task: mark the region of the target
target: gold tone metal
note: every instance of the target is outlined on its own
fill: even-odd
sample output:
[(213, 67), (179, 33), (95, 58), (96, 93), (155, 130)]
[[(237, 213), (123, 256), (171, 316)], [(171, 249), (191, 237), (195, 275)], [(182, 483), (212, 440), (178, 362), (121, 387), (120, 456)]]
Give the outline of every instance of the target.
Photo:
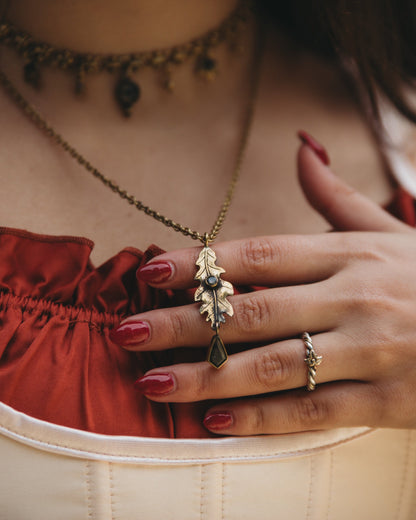
[(197, 260), (196, 264), (199, 268), (194, 280), (200, 280), (200, 285), (195, 293), (194, 298), (196, 302), (202, 302), (200, 309), (200, 314), (207, 313), (206, 321), (211, 321), (211, 328), (216, 331), (220, 328), (221, 323), (225, 323), (225, 319), (224, 315), (233, 316), (233, 308), (226, 298), (234, 293), (232, 285), (228, 282), (221, 279), (220, 275), (226, 271), (223, 268), (216, 265), (216, 254), (210, 247), (204, 247), (201, 251)]
[[(115, 88), (115, 98), (125, 115), (129, 116), (133, 105), (137, 102), (140, 96), (140, 86), (132, 80), (131, 75), (147, 68), (155, 70), (158, 74), (162, 72), (162, 78), (166, 75), (166, 71), (178, 66), (190, 60), (195, 61), (195, 73), (206, 80), (215, 79), (217, 71), (217, 61), (211, 56), (214, 49), (224, 42), (229, 42), (231, 50), (236, 48), (235, 42), (243, 26), (247, 23), (252, 9), (251, 0), (241, 0), (233, 12), (216, 28), (182, 45), (142, 52), (118, 54), (104, 54), (82, 53), (58, 47), (42, 41), (35, 40), (31, 34), (18, 28), (6, 20), (0, 22), (0, 43), (13, 49), (24, 59), (24, 77), (26, 82), (37, 88), (41, 86), (41, 67), (48, 67), (70, 72), (74, 77), (75, 94), (83, 94), (86, 89), (85, 83), (87, 75), (102, 72), (119, 74), (121, 82), (129, 77), (128, 85), (122, 84), (121, 90)], [(172, 91), (176, 85), (170, 77), (159, 82), (167, 91)]]
[(311, 391), (315, 390), (316, 384), (315, 378), (316, 376), (316, 367), (320, 365), (322, 361), (322, 356), (317, 356), (314, 349), (310, 335), (306, 331), (302, 335), (302, 339), (306, 348), (306, 358), (303, 359), (308, 368), (308, 373), (307, 390)]
[(263, 34), (260, 34), (254, 56), (252, 80), (248, 103), (234, 167), (225, 198), (210, 232), (202, 233), (185, 226), (169, 218), (137, 199), (101, 172), (59, 134), (46, 120), (24, 97), (0, 68), (0, 83), (13, 100), (39, 129), (67, 152), (76, 161), (106, 186), (140, 211), (178, 232), (195, 240), (199, 240), (204, 246), (197, 261), (199, 270), (195, 277), (201, 284), (195, 295), (195, 301), (202, 301), (200, 313), (208, 312), (207, 321), (211, 320), (211, 326), (216, 331), (212, 339), (208, 357), (208, 361), (216, 368), (223, 366), (227, 359), (227, 354), (223, 343), (218, 333), (219, 325), (225, 321), (224, 314), (233, 315), (233, 308), (226, 298), (234, 293), (231, 283), (221, 280), (219, 275), (224, 272), (223, 268), (215, 265), (216, 256), (213, 250), (208, 247), (217, 237), (222, 227), (232, 201), (235, 190), (240, 174), (252, 124), (259, 83), (261, 60), (264, 41)]
[(221, 323), (225, 323), (224, 313), (231, 317), (234, 313), (233, 309), (227, 297), (233, 295), (234, 291), (232, 285), (228, 282), (221, 279), (220, 275), (226, 271), (223, 268), (216, 265), (216, 253), (210, 248), (205, 246), (201, 251), (197, 260), (196, 264), (199, 268), (194, 280), (200, 280), (200, 285), (196, 291), (194, 297), (195, 302), (202, 302), (200, 309), (200, 314), (207, 313), (206, 321), (211, 321), (211, 328), (216, 332), (212, 338), (208, 355), (207, 360), (213, 366), (218, 369), (227, 361), (228, 356), (224, 344), (218, 334)]

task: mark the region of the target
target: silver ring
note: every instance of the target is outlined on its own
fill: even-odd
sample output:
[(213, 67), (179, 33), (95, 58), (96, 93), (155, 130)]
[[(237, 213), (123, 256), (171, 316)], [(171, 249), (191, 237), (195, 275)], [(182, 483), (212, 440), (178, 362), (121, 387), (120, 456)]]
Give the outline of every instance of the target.
[(321, 364), (322, 360), (322, 356), (317, 356), (314, 349), (311, 338), (308, 332), (303, 332), (302, 337), (306, 350), (306, 358), (303, 359), (308, 368), (308, 374), (307, 387), (306, 385), (308, 391), (313, 391), (316, 386), (315, 375), (316, 377), (316, 367)]

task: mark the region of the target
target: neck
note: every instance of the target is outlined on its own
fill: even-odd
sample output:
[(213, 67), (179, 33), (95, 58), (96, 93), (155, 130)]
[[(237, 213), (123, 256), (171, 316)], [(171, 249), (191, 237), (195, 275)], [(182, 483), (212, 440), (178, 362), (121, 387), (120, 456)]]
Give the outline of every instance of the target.
[(149, 50), (167, 47), (184, 43), (217, 27), (236, 7), (238, 0), (177, 0), (167, 2), (164, 0), (48, 0), (12, 0), (6, 10), (6, 18), (22, 29), (28, 31), (37, 39), (80, 52), (105, 53), (114, 54)]
[[(57, 0), (0, 0), (0, 17), (2, 4), (9, 3), (9, 9), (3, 10), (4, 17), (19, 28), (30, 33), (34, 39), (82, 53), (120, 54), (160, 49), (182, 44), (199, 37), (216, 28), (231, 14), (240, 0), (173, 0), (169, 2), (158, 0)], [(142, 94), (133, 109), (134, 117), (142, 122), (156, 121), (159, 115), (161, 121), (178, 120), (201, 110), (201, 100), (208, 111), (222, 104), (222, 100), (236, 100), (236, 92), (244, 92), (244, 86), (249, 84), (255, 47), (257, 21), (253, 16), (236, 41), (243, 44), (243, 51), (232, 51), (226, 41), (215, 49), (214, 58), (218, 65), (218, 76), (214, 82), (203, 81), (195, 75), (195, 65), (193, 60), (189, 60), (182, 65), (172, 69), (172, 76), (175, 86), (173, 94), (160, 87), (160, 73), (156, 69), (144, 68), (131, 76), (139, 84)], [(77, 110), (80, 118), (92, 116), (101, 120), (121, 117), (114, 98), (114, 86), (120, 75), (107, 73), (87, 74), (85, 81), (85, 95), (74, 96), (75, 76), (53, 67), (41, 66), (41, 89), (35, 89), (23, 82), (22, 73), (23, 58), (16, 56), (15, 50), (6, 46), (0, 46), (0, 66), (22, 93), (44, 113), (72, 118)]]

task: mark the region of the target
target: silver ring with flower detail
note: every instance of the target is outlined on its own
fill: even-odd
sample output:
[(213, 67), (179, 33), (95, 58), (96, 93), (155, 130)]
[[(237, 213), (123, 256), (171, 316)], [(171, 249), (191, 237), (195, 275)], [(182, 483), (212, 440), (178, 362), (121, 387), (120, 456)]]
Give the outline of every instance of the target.
[(304, 360), (308, 368), (308, 374), (307, 387), (306, 385), (308, 391), (313, 391), (316, 386), (315, 375), (316, 377), (316, 367), (321, 364), (322, 360), (322, 356), (317, 356), (314, 349), (311, 337), (307, 332), (303, 332), (302, 337), (306, 350), (306, 356)]

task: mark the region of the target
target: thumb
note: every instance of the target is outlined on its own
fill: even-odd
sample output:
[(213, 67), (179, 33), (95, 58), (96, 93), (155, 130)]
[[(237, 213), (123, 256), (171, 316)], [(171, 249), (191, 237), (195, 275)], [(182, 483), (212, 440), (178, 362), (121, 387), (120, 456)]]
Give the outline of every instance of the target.
[(337, 231), (385, 231), (390, 232), (409, 231), (409, 227), (392, 216), (378, 205), (352, 188), (333, 174), (329, 167), (329, 158), (324, 148), (317, 141), (304, 131), (299, 131), (298, 135), (302, 142), (301, 146), (298, 152), (298, 176), (303, 191), (311, 206), (319, 212)]

